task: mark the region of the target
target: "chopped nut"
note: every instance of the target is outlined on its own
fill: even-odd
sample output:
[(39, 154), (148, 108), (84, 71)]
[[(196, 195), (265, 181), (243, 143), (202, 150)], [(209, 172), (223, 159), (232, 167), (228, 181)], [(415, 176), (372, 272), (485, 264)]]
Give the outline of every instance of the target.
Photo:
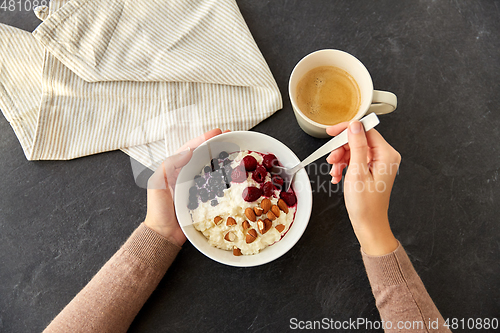
[(227, 226), (232, 226), (237, 224), (235, 219), (231, 217), (228, 217), (226, 223)]
[(222, 221), (223, 220), (220, 216), (216, 216), (214, 219), (214, 223), (215, 225), (219, 225)]
[(271, 211), (268, 211), (267, 214), (267, 218), (271, 220), (275, 220), (276, 218), (275, 214)]
[(254, 210), (251, 208), (246, 208), (245, 210), (245, 214), (248, 219), (249, 220), (253, 222), (257, 221), (256, 220), (256, 216)]
[(264, 222), (266, 230), (266, 232), (271, 229), (272, 225), (272, 221), (268, 219), (265, 219)]
[(259, 220), (257, 223), (258, 228), (261, 234), (265, 234), (268, 230), (269, 231), (272, 226), (272, 221), (268, 219), (264, 219), (266, 220)]
[(229, 231), (224, 237), (225, 240), (231, 242), (233, 242), (234, 241), (236, 237), (233, 232)]
[(256, 233), (255, 229), (250, 229), (247, 234), (246, 237), (246, 243), (248, 244), (254, 242), (257, 237), (257, 231)]
[(265, 226), (263, 221), (261, 220), (260, 219), (257, 223), (257, 226), (261, 234), (264, 234), (264, 230)]
[(279, 224), (275, 226), (276, 230), (281, 233), (285, 228), (286, 227), (282, 224)]
[(271, 208), (271, 210), (276, 217), (279, 217), (280, 215), (280, 210), (278, 206), (274, 205)]
[(271, 208), (272, 204), (270, 200), (266, 198), (267, 199), (262, 200), (261, 205), (260, 203), (262, 210), (263, 208), (263, 213), (266, 214)]
[(242, 224), (243, 229), (245, 230), (250, 228), (251, 227), (249, 222), (248, 221), (244, 221)]
[(256, 216), (261, 216), (263, 212), (263, 209), (256, 207), (254, 207), (254, 212)]
[(238, 247), (234, 246), (233, 247), (233, 255), (236, 256), (240, 256), (242, 255), (241, 251)]
[(278, 207), (286, 214), (287, 214), (289, 210), (287, 205), (283, 199), (279, 199), (277, 203)]

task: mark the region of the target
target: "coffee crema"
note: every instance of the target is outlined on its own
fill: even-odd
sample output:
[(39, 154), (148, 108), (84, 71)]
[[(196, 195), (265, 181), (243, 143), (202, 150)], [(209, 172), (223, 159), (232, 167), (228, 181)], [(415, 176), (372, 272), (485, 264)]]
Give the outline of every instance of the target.
[(358, 85), (352, 76), (342, 69), (332, 66), (321, 66), (313, 69), (306, 73), (300, 80), (297, 85), (296, 92), (296, 98), (297, 106), (305, 116), (318, 123), (326, 125), (332, 125), (350, 120), (355, 116), (359, 109), (361, 97)]

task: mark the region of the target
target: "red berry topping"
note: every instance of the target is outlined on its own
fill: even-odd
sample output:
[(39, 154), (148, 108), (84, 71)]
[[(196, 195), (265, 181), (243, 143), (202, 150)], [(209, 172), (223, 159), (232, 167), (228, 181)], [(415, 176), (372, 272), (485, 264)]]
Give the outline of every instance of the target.
[(241, 165), (233, 169), (233, 170), (231, 174), (231, 180), (236, 183), (240, 183), (244, 182), (247, 178), (247, 175), (245, 169), (242, 165)]
[(263, 161), (262, 163), (265, 168), (269, 171), (271, 171), (273, 167), (274, 166), (278, 166), (279, 164), (277, 159), (275, 155), (273, 154), (268, 154), (263, 157)]
[(267, 182), (263, 185), (262, 189), (263, 191), (263, 195), (267, 197), (271, 197), (273, 195), (275, 188), (272, 182)]
[(267, 169), (262, 166), (258, 166), (252, 175), (252, 179), (259, 183), (263, 183), (264, 182), (267, 175)]
[(280, 198), (283, 199), (288, 206), (291, 207), (295, 205), (297, 201), (295, 194), (292, 192), (281, 192), (280, 194)]
[(273, 183), (276, 187), (277, 188), (281, 190), (282, 187), (284, 183), (284, 181), (281, 176), (277, 175), (273, 175), (272, 177), (272, 181)]
[(255, 201), (260, 198), (262, 194), (262, 190), (256, 187), (247, 187), (247, 188), (243, 190), (242, 195), (243, 199), (248, 202), (252, 202)]
[(253, 171), (256, 169), (257, 165), (257, 161), (253, 156), (249, 155), (248, 155), (243, 158), (242, 163), (243, 163), (246, 170), (249, 171)]

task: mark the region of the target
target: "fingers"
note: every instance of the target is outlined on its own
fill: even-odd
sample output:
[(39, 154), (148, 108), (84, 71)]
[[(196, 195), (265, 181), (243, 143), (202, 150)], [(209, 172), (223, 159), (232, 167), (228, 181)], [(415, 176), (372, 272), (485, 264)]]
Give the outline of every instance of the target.
[(349, 122), (344, 122), (328, 127), (326, 130), (327, 134), (333, 136), (335, 136), (339, 134), (348, 127)]
[(165, 171), (165, 180), (168, 188), (169, 184), (172, 190), (176, 183), (178, 175), (182, 167), (184, 167), (190, 160), (194, 151), (190, 148), (188, 148), (181, 152), (166, 159), (163, 164)]
[(148, 180), (147, 187), (148, 191), (153, 189), (158, 190), (166, 189), (167, 187), (166, 175), (163, 163), (155, 170), (155, 171)]
[[(380, 163), (386, 163), (390, 164), (391, 175), (394, 168), (396, 172), (402, 157), (392, 146), (390, 146), (377, 130), (373, 129), (365, 133), (362, 125), (359, 121), (355, 121), (349, 124), (348, 137), (349, 143), (331, 152), (327, 158), (327, 162), (333, 165), (330, 174), (332, 177), (332, 183), (339, 183), (342, 179), (342, 173), (347, 165), (354, 164), (353, 172), (360, 174), (365, 173), (369, 173), (373, 166), (376, 168), (380, 166)], [(342, 123), (328, 128), (327, 133), (333, 135), (339, 134), (345, 127), (347, 123)]]
[(387, 147), (391, 147), (377, 130), (374, 129), (369, 131), (366, 134), (368, 144), (371, 148), (382, 147), (382, 148)]
[[(339, 183), (342, 179), (342, 175), (344, 168), (346, 168), (349, 162), (350, 156), (350, 151), (347, 143), (346, 145), (338, 148), (330, 153), (326, 160), (330, 164), (332, 164), (332, 168), (330, 174), (332, 177), (332, 183), (334, 184)], [(340, 128), (340, 133), (342, 130)]]
[[(222, 133), (221, 129), (217, 128), (215, 129), (213, 129), (203, 134), (204, 140), (203, 142), (208, 140)], [(198, 145), (202, 143), (202, 142), (198, 144)]]
[(218, 129), (213, 129), (195, 138), (190, 140), (179, 148), (176, 152), (177, 153), (187, 149), (188, 147), (192, 149), (193, 150), (203, 143), (204, 142), (211, 138), (223, 133), (222, 132), (221, 130), (217, 128)]
[(332, 184), (336, 184), (340, 182), (342, 179), (342, 175), (338, 176), (333, 176), (331, 182)]
[[(341, 157), (332, 162), (328, 161), (327, 162), (331, 164), (332, 164), (332, 171), (329, 173), (333, 176), (338, 174), (342, 174), (342, 170), (346, 167), (348, 166), (350, 158), (350, 151), (346, 151)], [(341, 170), (338, 172), (334, 172), (334, 170), (338, 170), (335, 168), (339, 168)]]
[(339, 161), (343, 158), (346, 151), (344, 147), (341, 147), (335, 150), (330, 153), (326, 160), (329, 164), (333, 164)]
[(176, 178), (180, 169), (188, 163), (192, 156), (192, 150), (190, 147), (179, 153), (171, 156), (167, 158), (153, 174), (148, 181), (148, 189), (166, 189), (169, 184), (175, 185)]
[(390, 163), (395, 163), (399, 164), (401, 160), (401, 156), (382, 136), (379, 132), (373, 129), (366, 133), (366, 138), (372, 154), (372, 159), (375, 161), (382, 161)]
[(354, 121), (350, 123), (348, 133), (348, 138), (351, 155), (350, 158), (350, 163), (356, 163), (363, 170), (367, 170), (368, 143), (362, 123), (358, 121)]
[(340, 160), (339, 162), (332, 165), (332, 170), (331, 168), (330, 175), (333, 177), (338, 176), (342, 176), (343, 169), (347, 167), (348, 165), (348, 160), (347, 162), (344, 158), (341, 162)]
[[(169, 185), (174, 186), (180, 169), (188, 163), (192, 156), (193, 150), (205, 141), (223, 133), (219, 128), (213, 129), (187, 142), (178, 149), (175, 154), (167, 158), (148, 180), (148, 189), (167, 189)], [(223, 132), (226, 133), (230, 131), (228, 130)]]
[[(335, 163), (341, 159), (345, 153), (345, 152), (349, 150), (349, 146), (350, 145), (346, 144), (345, 145), (331, 152), (327, 158), (327, 162), (331, 164)], [(344, 122), (328, 127), (326, 130), (327, 134), (331, 135), (332, 136), (336, 136), (346, 129), (347, 128), (349, 123), (348, 122)]]
[(187, 164), (191, 158), (193, 153), (193, 151), (189, 146), (188, 148), (176, 154), (169, 157), (163, 162), (165, 169), (168, 174), (168, 170), (174, 170), (180, 168), (181, 168)]

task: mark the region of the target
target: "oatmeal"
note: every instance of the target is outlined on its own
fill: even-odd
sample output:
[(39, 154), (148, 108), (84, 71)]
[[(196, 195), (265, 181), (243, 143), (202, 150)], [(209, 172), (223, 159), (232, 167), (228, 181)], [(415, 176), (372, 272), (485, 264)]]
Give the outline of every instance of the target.
[(288, 192), (282, 192), (283, 180), (279, 175), (271, 173), (273, 165), (279, 165), (277, 158), (272, 154), (264, 154), (252, 151), (242, 151), (232, 153), (222, 152), (208, 164), (194, 180), (195, 184), (189, 191), (189, 207), (194, 227), (203, 234), (211, 245), (221, 249), (232, 251), (234, 255), (252, 255), (280, 240), (292, 225), (296, 210), (296, 197), (291, 187)]

